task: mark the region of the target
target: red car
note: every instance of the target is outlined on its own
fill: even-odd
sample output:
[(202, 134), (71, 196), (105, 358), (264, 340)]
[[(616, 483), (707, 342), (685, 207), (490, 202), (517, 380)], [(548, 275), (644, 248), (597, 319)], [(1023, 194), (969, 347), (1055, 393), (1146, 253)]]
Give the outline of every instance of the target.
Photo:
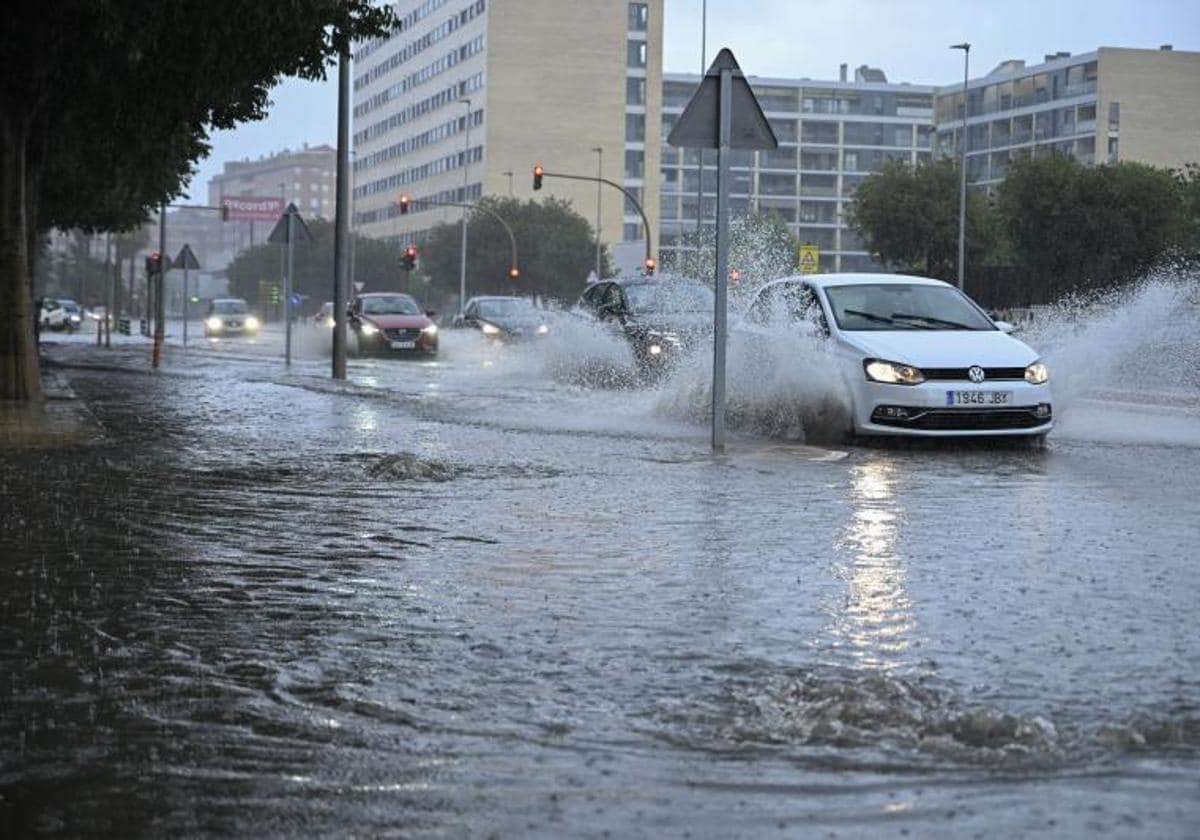
[(438, 328), (432, 319), (436, 313), (423, 311), (415, 299), (409, 295), (398, 293), (369, 293), (356, 296), (350, 306), (348, 322), (356, 336), (360, 353), (412, 353), (430, 356), (436, 355), (438, 348)]

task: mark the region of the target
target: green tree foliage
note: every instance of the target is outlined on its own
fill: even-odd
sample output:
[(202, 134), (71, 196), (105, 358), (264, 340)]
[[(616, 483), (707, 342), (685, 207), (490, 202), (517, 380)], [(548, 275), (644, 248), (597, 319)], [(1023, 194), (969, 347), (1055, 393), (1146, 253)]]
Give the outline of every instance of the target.
[[(731, 272), (736, 270), (740, 276), (738, 286), (732, 291), (750, 290), (764, 283), (796, 272), (799, 242), (777, 213), (750, 213), (730, 220), (728, 265)], [(684, 235), (678, 255), (664, 266), (663, 270), (712, 284), (715, 274), (715, 227), (706, 227), (699, 234), (692, 232)]]
[(152, 207), (177, 195), (191, 172), (191, 163), (208, 151), (207, 132), (265, 116), (270, 88), (284, 76), (324, 78), (329, 61), (353, 40), (383, 33), (395, 20), (390, 10), (363, 0), (299, 0), (287, 3), (248, 3), (237, 0), (211, 0), (201, 3), (166, 3), (155, 0), (53, 0), (49, 4), (17, 0), (6, 5), (0, 48), (9, 69), (0, 85), (0, 398), (33, 399), (41, 396), (30, 300), (31, 260), (39, 231), (52, 227), (123, 231), (138, 226)]
[[(555, 198), (522, 202), (514, 198), (488, 196), (479, 203), (503, 218), (512, 228), (517, 245), (519, 276), (515, 281), (508, 276), (511, 263), (511, 243), (501, 224), (488, 213), (476, 211), (470, 214), (468, 232), (467, 295), (494, 294), (536, 295), (572, 302), (584, 286), (588, 274), (595, 267), (595, 234), (589, 222), (574, 210), (569, 202)], [(460, 224), (442, 223), (433, 227), (420, 249), (419, 267), (428, 285), (430, 303), (442, 309), (457, 307), (460, 282)], [(602, 253), (602, 273), (609, 274), (607, 254)]]
[[(316, 218), (306, 223), (313, 238), (311, 243), (297, 236), (293, 254), (294, 274), (292, 285), (293, 291), (309, 299), (303, 311), (314, 311), (324, 302), (332, 300), (334, 269), (334, 223)], [(354, 279), (364, 284), (364, 291), (400, 291), (406, 289), (404, 274), (400, 266), (403, 248), (396, 243), (354, 235), (352, 247), (354, 256)], [(242, 252), (228, 267), (231, 294), (253, 302), (258, 298), (259, 282), (280, 283), (283, 245), (263, 244)]]
[(1200, 259), (1200, 163), (1193, 162), (1173, 171), (1180, 197), (1181, 207), (1177, 240), (1180, 250), (1191, 259)]
[(1133, 162), (1087, 167), (1070, 158), (1054, 155), (1015, 162), (998, 191), (998, 207), (1019, 264), (1045, 278), (1052, 292), (1123, 281), (1141, 274), (1178, 242), (1185, 226), (1181, 183), (1168, 171)]
[[(936, 278), (951, 280), (957, 277), (960, 186), (959, 166), (954, 159), (943, 158), (913, 167), (901, 161), (890, 161), (860, 184), (850, 210), (849, 224), (863, 240), (865, 248), (887, 266)], [(967, 266), (978, 265), (987, 260), (997, 245), (996, 224), (986, 196), (976, 189), (968, 192), (967, 215)]]

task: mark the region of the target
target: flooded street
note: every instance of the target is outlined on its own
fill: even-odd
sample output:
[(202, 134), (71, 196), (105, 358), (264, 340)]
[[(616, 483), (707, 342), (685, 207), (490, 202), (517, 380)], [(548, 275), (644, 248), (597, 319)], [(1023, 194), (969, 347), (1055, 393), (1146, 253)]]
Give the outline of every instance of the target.
[(1137, 401), (1116, 386), (1077, 395), (1044, 446), (805, 446), (793, 436), (736, 431), (727, 456), (713, 458), (685, 382), (645, 390), (586, 381), (535, 348), (485, 347), (474, 334), (444, 333), (438, 360), (352, 359), (348, 384), (331, 382), (317, 334), (299, 336), (300, 360), (285, 372), (272, 339), (172, 347), (160, 375), (147, 372), (147, 350), (134, 342), (106, 351), (64, 340), (46, 351), (105, 433), (85, 448), (0, 453), (0, 834), (242, 835), (842, 837), (1195, 836), (1200, 802), (1200, 409), (1184, 400)]

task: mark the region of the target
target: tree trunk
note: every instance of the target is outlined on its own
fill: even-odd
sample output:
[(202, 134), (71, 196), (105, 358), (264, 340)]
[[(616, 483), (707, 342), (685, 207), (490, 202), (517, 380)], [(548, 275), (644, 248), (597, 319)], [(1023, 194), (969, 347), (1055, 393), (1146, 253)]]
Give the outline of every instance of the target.
[(30, 402), (43, 399), (34, 329), (35, 314), (29, 284), (30, 275), (27, 248), (27, 231), (31, 220), (27, 218), (26, 185), (27, 172), (26, 163), (27, 139), (23, 127), (8, 120), (6, 114), (0, 129), (0, 399)]

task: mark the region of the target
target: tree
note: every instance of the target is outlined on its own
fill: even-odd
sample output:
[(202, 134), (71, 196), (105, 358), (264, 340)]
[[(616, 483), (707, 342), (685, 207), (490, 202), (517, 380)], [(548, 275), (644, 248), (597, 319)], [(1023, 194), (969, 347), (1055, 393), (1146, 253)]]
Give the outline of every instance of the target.
[[(728, 266), (731, 272), (736, 270), (740, 276), (738, 284), (730, 289), (736, 294), (742, 289), (749, 290), (771, 280), (795, 273), (799, 243), (778, 213), (752, 213), (734, 218), (730, 221)], [(684, 235), (680, 243), (683, 247), (664, 269), (670, 272), (709, 283), (713, 281), (715, 274), (715, 228), (706, 227), (700, 234), (693, 232)]]
[(1050, 293), (1126, 280), (1144, 272), (1176, 242), (1184, 225), (1184, 209), (1179, 184), (1170, 172), (1130, 161), (1088, 168), (1071, 158), (1052, 155), (1016, 161), (998, 191), (998, 209), (1011, 240), (1018, 263), (1043, 277)]
[(1172, 172), (1176, 180), (1181, 202), (1181, 212), (1179, 228), (1175, 238), (1181, 252), (1192, 259), (1200, 258), (1200, 163), (1192, 162)]
[(0, 46), (9, 70), (0, 82), (0, 399), (37, 400), (40, 390), (30, 293), (34, 247), (40, 231), (53, 227), (117, 231), (134, 228), (144, 220), (148, 209), (177, 195), (191, 172), (191, 163), (207, 152), (207, 132), (265, 116), (270, 87), (283, 76), (324, 78), (328, 62), (355, 39), (382, 34), (395, 21), (391, 11), (364, 0), (306, 0), (288, 3), (248, 3), (226, 0), (182, 4), (145, 0), (53, 0), (50, 4), (18, 0), (8, 5)]
[[(890, 161), (859, 184), (850, 210), (849, 223), (862, 239), (866, 249), (886, 265), (940, 279), (953, 280), (957, 277), (960, 187), (959, 165), (954, 159), (942, 158), (913, 167), (902, 161)], [(968, 265), (978, 265), (986, 260), (997, 244), (996, 229), (986, 195), (971, 189), (968, 193), (966, 236)]]
[[(515, 280), (508, 275), (511, 264), (511, 244), (503, 226), (489, 213), (478, 211), (470, 213), (468, 232), (467, 295), (494, 294), (538, 295), (563, 300), (574, 300), (595, 265), (595, 233), (587, 220), (573, 209), (568, 201), (552, 198), (540, 202), (488, 196), (478, 203), (503, 218), (513, 230), (518, 252), (519, 275)], [(456, 304), (459, 296), (460, 278), (460, 223), (436, 224), (420, 247), (419, 266), (428, 283), (431, 300), (441, 305)], [(602, 253), (602, 273), (609, 273), (607, 254)]]
[[(306, 222), (313, 239), (311, 243), (297, 236), (293, 257), (294, 262), (293, 291), (320, 303), (332, 299), (334, 267), (334, 224), (321, 218)], [(403, 248), (397, 243), (367, 238), (356, 234), (353, 238), (354, 272), (356, 280), (364, 283), (365, 291), (399, 291), (405, 288), (403, 273), (400, 264)], [(231, 292), (252, 302), (258, 297), (259, 282), (277, 283), (280, 279), (281, 244), (262, 244), (240, 253), (228, 267)]]

